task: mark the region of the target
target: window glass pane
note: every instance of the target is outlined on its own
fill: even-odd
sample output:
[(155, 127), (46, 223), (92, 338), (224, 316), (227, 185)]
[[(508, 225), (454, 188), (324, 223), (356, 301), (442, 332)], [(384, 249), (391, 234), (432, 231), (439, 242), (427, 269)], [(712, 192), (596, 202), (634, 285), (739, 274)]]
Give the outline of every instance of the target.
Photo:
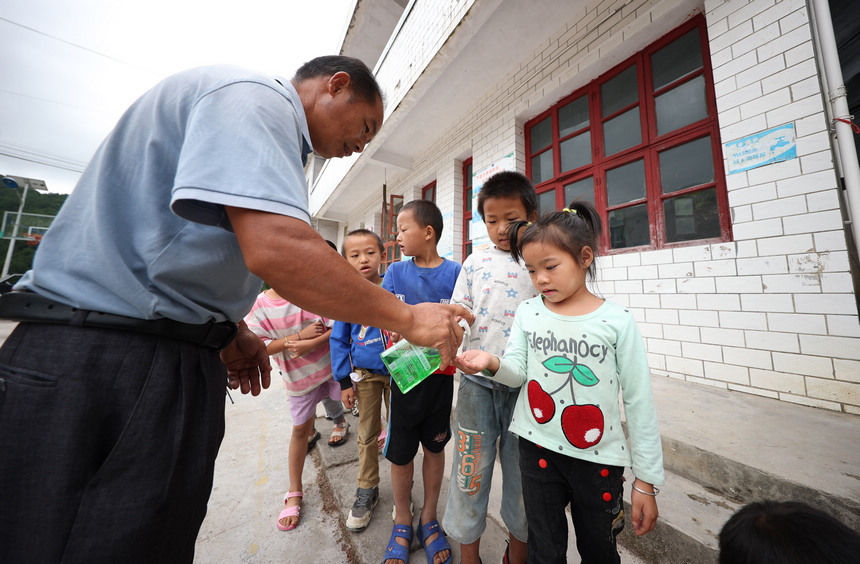
[(538, 213), (543, 214), (557, 210), (555, 188), (537, 195), (538, 199)]
[(705, 95), (705, 81), (704, 76), (699, 76), (665, 93), (655, 97), (658, 135), (670, 132), (679, 128), (707, 117), (707, 107)]
[(531, 179), (534, 185), (554, 177), (553, 164), (553, 150), (548, 150), (531, 158)]
[(552, 141), (552, 127), (551, 116), (549, 116), (533, 126), (530, 131), (530, 151), (533, 153), (548, 146)]
[(590, 131), (585, 131), (584, 133), (566, 140), (560, 144), (561, 164), (561, 172), (565, 172), (591, 163), (591, 136)]
[(625, 149), (635, 146), (641, 143), (641, 125), (638, 106), (604, 123), (604, 147), (606, 156), (610, 156)]
[(584, 96), (572, 101), (559, 109), (558, 115), (559, 129), (559, 136), (564, 137), (574, 132), (587, 126), (589, 122), (587, 96)]
[(698, 29), (694, 29), (654, 53), (651, 57), (652, 75), (655, 91), (692, 72), (702, 68), (701, 43)]
[(610, 248), (623, 248), (650, 244), (649, 224), (646, 205), (641, 204), (622, 209), (610, 211), (609, 216)]
[(605, 117), (617, 111), (634, 103), (638, 100), (637, 74), (635, 64), (603, 84), (600, 89), (601, 96), (602, 116)]
[(644, 162), (642, 159), (626, 164), (606, 172), (607, 194), (608, 205), (611, 207), (625, 203), (642, 199), (645, 197), (645, 175)]
[(466, 243), (465, 256), (468, 256), (472, 254), (472, 244), (471, 242), (467, 244)]
[(472, 163), (466, 164), (464, 175), (465, 175), (464, 182), (465, 186), (468, 186), (471, 191), (472, 185)]
[(674, 242), (719, 237), (721, 233), (717, 200), (716, 188), (709, 188), (669, 199), (664, 201), (664, 207), (667, 242)]
[(591, 204), (595, 204), (594, 188), (593, 177), (587, 177), (564, 186), (564, 202), (567, 205), (574, 200), (581, 200), (590, 202)]
[(661, 152), (659, 158), (661, 184), (663, 193), (666, 194), (697, 185), (713, 182), (714, 178), (714, 169), (710, 138), (707, 136)]

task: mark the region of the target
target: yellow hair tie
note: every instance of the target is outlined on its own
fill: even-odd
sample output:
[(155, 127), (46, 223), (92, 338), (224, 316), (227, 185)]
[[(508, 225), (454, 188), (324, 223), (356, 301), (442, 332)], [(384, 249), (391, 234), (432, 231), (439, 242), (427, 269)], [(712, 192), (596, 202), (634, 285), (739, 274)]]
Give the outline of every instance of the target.
[(577, 214), (577, 212), (576, 210), (572, 210), (568, 208), (563, 208), (562, 212), (563, 211), (567, 213)]
[(533, 223), (529, 221), (528, 223), (527, 221), (527, 226), (531, 226), (532, 224)]

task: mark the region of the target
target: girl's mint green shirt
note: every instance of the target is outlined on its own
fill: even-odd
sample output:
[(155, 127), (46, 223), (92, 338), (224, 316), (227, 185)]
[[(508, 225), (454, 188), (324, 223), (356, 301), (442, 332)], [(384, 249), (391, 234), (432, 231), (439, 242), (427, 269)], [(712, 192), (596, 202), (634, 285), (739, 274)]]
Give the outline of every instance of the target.
[[(636, 477), (652, 484), (664, 484), (662, 451), (644, 344), (632, 314), (620, 305), (607, 301), (592, 313), (580, 316), (565, 316), (549, 311), (540, 296), (521, 302), (516, 313), (511, 333), (495, 380), (513, 387), (522, 386), (509, 431), (544, 448), (576, 458), (616, 466), (631, 466)], [(619, 392), (623, 401), (630, 440), (629, 447), (622, 427)]]

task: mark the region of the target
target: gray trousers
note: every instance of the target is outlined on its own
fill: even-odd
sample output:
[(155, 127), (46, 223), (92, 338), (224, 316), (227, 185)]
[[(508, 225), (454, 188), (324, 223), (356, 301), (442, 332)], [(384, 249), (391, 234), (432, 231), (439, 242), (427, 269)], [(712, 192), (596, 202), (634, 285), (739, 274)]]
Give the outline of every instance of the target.
[(212, 485), (214, 463), (224, 431), (225, 369), (216, 350), (174, 340), (128, 332), (21, 322), (0, 350), (0, 563), (115, 563), (190, 562)]

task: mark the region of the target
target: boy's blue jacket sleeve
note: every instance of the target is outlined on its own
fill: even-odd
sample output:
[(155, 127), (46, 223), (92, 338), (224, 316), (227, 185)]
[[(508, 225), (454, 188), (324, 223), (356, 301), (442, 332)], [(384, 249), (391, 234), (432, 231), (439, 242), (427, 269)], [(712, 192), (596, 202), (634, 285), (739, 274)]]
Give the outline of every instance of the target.
[(352, 370), (352, 364), (350, 356), (351, 344), (351, 324), (339, 321), (335, 321), (330, 336), (330, 353), (332, 373), (335, 380), (340, 382), (345, 379), (351, 383), (349, 375)]

